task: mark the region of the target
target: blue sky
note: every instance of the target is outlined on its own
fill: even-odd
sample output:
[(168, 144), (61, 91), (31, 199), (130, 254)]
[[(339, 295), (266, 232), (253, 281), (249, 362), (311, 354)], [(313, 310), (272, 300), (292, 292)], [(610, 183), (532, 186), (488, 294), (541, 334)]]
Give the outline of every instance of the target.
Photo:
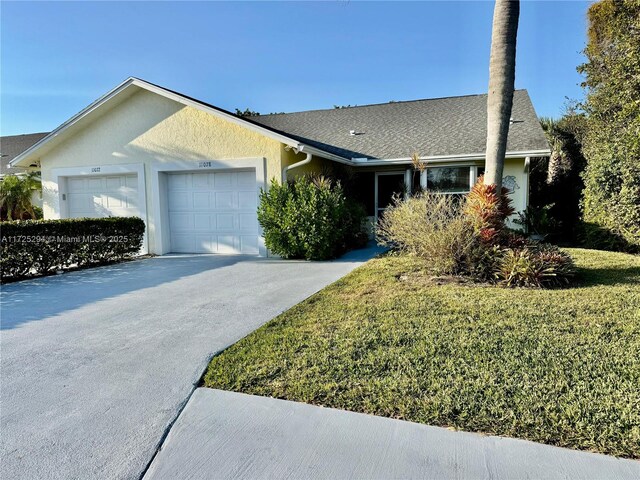
[[(312, 109), (402, 100), (481, 93), (487, 89), (493, 2), (337, 2), (228, 3), (146, 2), (1, 2), (1, 80), (0, 133), (6, 135), (51, 130), (126, 78), (134, 75), (230, 110), (247, 107), (263, 113)], [(578, 99), (583, 95), (575, 67), (584, 60), (580, 52), (584, 47), (588, 1), (524, 1), (521, 8), (516, 79), (516, 88), (528, 88), (539, 115), (559, 116), (567, 97)]]

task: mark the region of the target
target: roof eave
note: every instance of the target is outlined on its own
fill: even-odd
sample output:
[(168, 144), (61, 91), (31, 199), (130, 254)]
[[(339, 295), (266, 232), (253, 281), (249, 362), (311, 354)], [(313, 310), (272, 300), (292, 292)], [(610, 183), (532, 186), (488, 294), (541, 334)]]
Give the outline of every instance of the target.
[(9, 166), (13, 167), (30, 160), (34, 153), (64, 132), (69, 128), (123, 91), (131, 86), (136, 86), (155, 93), (178, 102), (223, 118), (231, 122), (259, 133), (299, 150), (303, 150), (337, 161), (350, 164), (351, 160), (311, 146), (256, 123), (247, 120), (218, 108), (213, 107), (150, 83), (135, 77), (130, 77), (52, 131), (45, 137), (17, 156), (9, 162)]
[[(482, 160), (486, 158), (486, 153), (475, 153), (471, 154), (459, 154), (447, 155), (425, 156), (418, 157), (420, 160), (428, 162), (459, 161), (469, 161)], [(354, 165), (361, 166), (371, 166), (395, 164), (408, 164), (414, 160), (410, 157), (400, 157), (398, 158), (393, 158), (377, 159), (354, 161)], [(537, 149), (535, 150), (513, 151), (507, 151), (504, 158), (515, 158), (538, 157), (549, 156), (552, 152), (548, 149)]]

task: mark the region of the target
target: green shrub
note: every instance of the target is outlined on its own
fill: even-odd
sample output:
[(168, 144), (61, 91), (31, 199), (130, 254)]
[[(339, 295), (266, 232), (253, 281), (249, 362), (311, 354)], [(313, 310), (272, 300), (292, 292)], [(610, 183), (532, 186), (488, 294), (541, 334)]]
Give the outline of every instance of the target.
[(0, 180), (0, 220), (22, 220), (39, 218), (36, 209), (31, 200), (34, 193), (41, 190), (41, 182), (35, 173), (31, 173), (26, 175), (7, 175)]
[(136, 217), (111, 217), (109, 218), (95, 218), (48, 220), (33, 220), (5, 222), (1, 223), (0, 268), (2, 280), (16, 279), (33, 275), (43, 275), (58, 269), (74, 265), (78, 267), (115, 261), (134, 255), (139, 252), (143, 239), (145, 226), (143, 221)]
[(334, 258), (348, 250), (366, 244), (367, 237), (364, 227), (365, 212), (363, 208), (346, 197), (340, 184), (325, 177), (300, 176), (294, 181), (283, 185), (273, 180), (269, 189), (261, 192), (258, 210), (258, 220), (263, 229), (266, 247), (272, 252), (284, 258), (302, 258), (310, 260), (321, 260)]
[(35, 220), (39, 220), (43, 219), (43, 209), (40, 207), (36, 205), (33, 205), (33, 212), (35, 216), (33, 219)]
[(540, 244), (519, 249), (507, 248), (503, 251), (495, 272), (497, 280), (507, 287), (534, 287), (543, 288), (563, 286), (568, 285), (575, 272), (575, 268), (571, 257), (554, 246), (546, 244)]
[(640, 77), (640, 3), (636, 0), (605, 0), (591, 4), (588, 10), (589, 25), (585, 52), (586, 62), (578, 68), (583, 75), (586, 98), (582, 105), (587, 117), (583, 149), (587, 164), (583, 176), (585, 185), (583, 201), (584, 221), (595, 224), (625, 239), (628, 244), (640, 247), (640, 176), (637, 171), (640, 158)]
[(471, 223), (466, 220), (460, 200), (452, 196), (432, 193), (423, 193), (405, 200), (397, 197), (391, 206), (387, 208), (378, 223), (376, 234), (379, 243), (417, 256), (425, 260), (427, 268), (435, 275), (466, 273), (469, 253), (474, 248), (476, 241)]
[(531, 235), (539, 235), (545, 237), (557, 230), (559, 226), (558, 222), (550, 213), (554, 206), (553, 204), (548, 204), (541, 207), (528, 206), (524, 211), (518, 213), (518, 218), (514, 220), (514, 223), (522, 226), (525, 232)]

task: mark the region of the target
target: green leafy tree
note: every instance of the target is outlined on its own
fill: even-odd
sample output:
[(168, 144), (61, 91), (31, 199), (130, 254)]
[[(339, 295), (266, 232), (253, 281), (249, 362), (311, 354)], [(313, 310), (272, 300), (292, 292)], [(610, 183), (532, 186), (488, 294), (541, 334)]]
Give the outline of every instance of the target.
[(551, 147), (552, 152), (549, 159), (544, 158), (533, 160), (530, 175), (530, 208), (528, 212), (530, 221), (541, 221), (547, 215), (548, 227), (547, 231), (537, 233), (551, 234), (553, 239), (572, 242), (576, 240), (581, 213), (580, 206), (584, 185), (581, 177), (586, 162), (582, 154), (582, 138), (586, 119), (583, 113), (577, 111), (570, 106), (560, 119), (543, 118), (539, 119)]
[(0, 182), (0, 209), (3, 219), (5, 216), (7, 220), (20, 220), (26, 218), (34, 219), (37, 218), (36, 212), (31, 200), (34, 192), (41, 190), (41, 183), (36, 174), (32, 173), (31, 174), (18, 176), (14, 175), (6, 175)]
[(640, 2), (636, 0), (603, 0), (590, 6), (588, 13), (589, 25), (587, 46), (584, 51), (587, 61), (577, 69), (585, 76), (586, 98), (582, 106), (587, 114), (586, 128), (583, 150), (587, 163), (584, 175), (585, 188), (582, 202), (585, 221), (595, 224), (623, 238), (631, 245), (640, 246), (640, 117)]
[(235, 113), (237, 116), (244, 117), (250, 117), (259, 116), (260, 114), (259, 112), (251, 110), (252, 109), (247, 108), (246, 107), (244, 111), (237, 108), (235, 109)]

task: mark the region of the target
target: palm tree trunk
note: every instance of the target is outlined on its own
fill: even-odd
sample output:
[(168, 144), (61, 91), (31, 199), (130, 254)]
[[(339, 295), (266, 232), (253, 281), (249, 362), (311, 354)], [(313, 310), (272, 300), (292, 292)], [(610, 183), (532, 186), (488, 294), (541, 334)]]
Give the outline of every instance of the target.
[(519, 0), (496, 0), (493, 18), (489, 86), (487, 106), (487, 134), (485, 176), (484, 181), (487, 185), (496, 184), (499, 192), (502, 185), (502, 180), (506, 148), (512, 108), (515, 78), (516, 42), (520, 4)]

